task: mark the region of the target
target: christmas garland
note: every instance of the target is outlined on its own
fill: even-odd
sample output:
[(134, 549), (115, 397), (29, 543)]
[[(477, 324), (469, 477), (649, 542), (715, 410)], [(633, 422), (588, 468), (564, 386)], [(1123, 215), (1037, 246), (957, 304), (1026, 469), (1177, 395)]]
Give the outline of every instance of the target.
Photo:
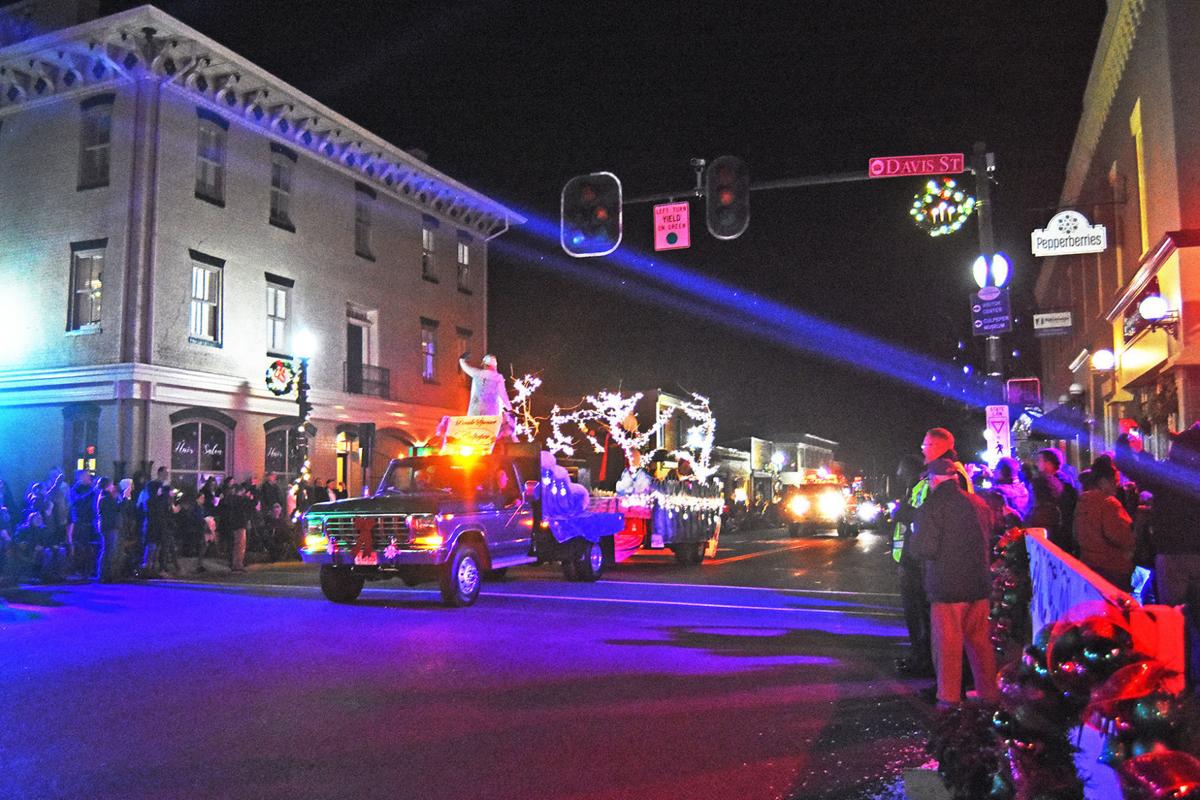
[(1028, 641), (1029, 605), (1032, 595), (1028, 550), (1024, 541), (1025, 531), (1014, 527), (1004, 534), (994, 548), (994, 557), (991, 565), (992, 583), (989, 620), (991, 641), (998, 654), (1002, 657), (1010, 646)]
[[(1097, 728), (1106, 738), (1099, 761), (1117, 771), (1126, 800), (1200, 800), (1200, 759), (1193, 755), (1198, 743), (1188, 723), (1199, 718), (1194, 702), (1167, 691), (1174, 675), (1150, 655), (1134, 648), (1134, 615), (1147, 613), (1135, 606), (1118, 609), (1099, 603), (1081, 609), (1038, 632), (1019, 660), (1002, 668), (998, 681), (1002, 699), (997, 710), (973, 703), (942, 715), (933, 728), (928, 749), (939, 760), (939, 771), (955, 798), (990, 798), (994, 800), (1082, 800), (1085, 790), (1074, 763), (1075, 749), (1069, 738), (1071, 729), (1083, 723)], [(1017, 620), (1028, 615), (1028, 559), (1015, 551), (1025, 550), (1022, 532), (1010, 531), (1001, 539), (993, 565), (992, 642), (1000, 649), (1019, 636)]]

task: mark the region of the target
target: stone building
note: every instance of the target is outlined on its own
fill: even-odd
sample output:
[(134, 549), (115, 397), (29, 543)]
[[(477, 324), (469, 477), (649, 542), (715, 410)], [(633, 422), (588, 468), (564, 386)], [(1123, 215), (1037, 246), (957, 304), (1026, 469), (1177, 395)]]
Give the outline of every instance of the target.
[[(295, 387), (277, 396), (267, 385), (272, 364), (278, 392), (285, 389), (301, 331), (317, 342), (309, 367), (314, 411), (309, 432), (315, 476), (342, 479), (356, 493), (365, 475), (431, 432), (440, 416), (466, 410), (466, 387), (455, 362), (463, 351), (477, 359), (486, 351), (487, 242), (524, 219), (371, 133), (172, 17), (150, 6), (88, 21), (89, 3), (26, 2), (0, 11), (0, 233), (0, 328), (0, 472), (18, 487), (56, 467), (86, 466), (116, 477), (166, 464), (183, 483), (208, 475), (295, 474), (298, 427)], [(41, 33), (38, 22), (65, 23), (77, 24)]]
[[(1186, 426), (1200, 417), (1200, 211), (1200, 62), (1194, 55), (1200, 44), (1200, 15), (1193, 0), (1111, 0), (1083, 100), (1082, 111), (1061, 194), (1061, 207), (1082, 212), (1092, 224), (1105, 226), (1108, 248), (1102, 252), (1050, 257), (1043, 264), (1035, 290), (1039, 312), (1070, 311), (1072, 326), (1068, 334), (1042, 339), (1043, 387), (1046, 398), (1079, 407), (1074, 418), (1085, 420), (1080, 438), (1082, 460), (1114, 439), (1122, 427), (1137, 423), (1146, 436), (1149, 451), (1164, 454), (1168, 430)], [(1150, 295), (1161, 299), (1142, 305)]]

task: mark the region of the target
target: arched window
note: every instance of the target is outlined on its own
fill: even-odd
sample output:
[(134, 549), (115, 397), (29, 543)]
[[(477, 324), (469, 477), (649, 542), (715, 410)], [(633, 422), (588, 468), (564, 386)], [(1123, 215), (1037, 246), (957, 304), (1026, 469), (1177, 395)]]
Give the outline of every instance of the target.
[(170, 466), (172, 485), (197, 487), (209, 475), (223, 476), (232, 473), (234, 468), (232, 454), (233, 432), (236, 422), (233, 418), (211, 409), (189, 409), (171, 415), (172, 430)]
[[(299, 429), (300, 419), (296, 417), (281, 417), (270, 420), (264, 424), (266, 435), (264, 461), (264, 475), (269, 472), (275, 472), (279, 477), (279, 483), (285, 485), (295, 479), (302, 465), (302, 458), (299, 451)], [(306, 428), (310, 450), (315, 440), (316, 428), (310, 422)]]

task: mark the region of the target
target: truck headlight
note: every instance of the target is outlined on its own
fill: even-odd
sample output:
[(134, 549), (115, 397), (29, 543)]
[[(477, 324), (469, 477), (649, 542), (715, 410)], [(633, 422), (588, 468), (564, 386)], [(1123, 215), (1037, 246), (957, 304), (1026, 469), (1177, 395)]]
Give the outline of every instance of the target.
[(811, 503), (809, 499), (801, 495), (796, 495), (789, 502), (788, 507), (791, 513), (797, 517), (801, 517), (808, 513), (811, 508)]
[(828, 492), (821, 495), (818, 501), (818, 506), (819, 512), (823, 518), (830, 520), (837, 519), (845, 512), (846, 504), (844, 497), (835, 492)]
[(871, 522), (877, 519), (881, 510), (879, 506), (872, 502), (864, 502), (859, 505), (858, 510), (858, 516), (861, 521), (866, 522)]
[(311, 518), (305, 517), (305, 528), (304, 549), (309, 552), (322, 552), (328, 549), (329, 540), (324, 534), (323, 525), (324, 521), (321, 517)]
[(410, 515), (406, 521), (410, 536), (411, 545), (415, 548), (424, 549), (439, 549), (444, 543), (444, 539), (439, 533), (437, 520), (432, 515)]

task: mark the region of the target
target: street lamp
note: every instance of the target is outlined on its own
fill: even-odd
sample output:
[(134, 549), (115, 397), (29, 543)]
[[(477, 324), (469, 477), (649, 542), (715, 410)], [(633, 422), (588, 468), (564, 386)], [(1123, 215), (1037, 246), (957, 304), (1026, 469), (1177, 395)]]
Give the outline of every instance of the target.
[(1093, 353), (1091, 360), (1091, 366), (1093, 370), (1104, 372), (1110, 371), (1114, 368), (1116, 361), (1114, 353), (1110, 350), (1106, 349), (1100, 349)]
[(307, 485), (311, 474), (307, 435), (307, 428), (313, 408), (308, 396), (309, 389), (308, 376), (309, 361), (317, 352), (317, 339), (311, 331), (306, 329), (298, 332), (293, 341), (293, 349), (299, 360), (299, 367), (297, 378), (298, 423), (296, 433), (296, 450), (300, 465), (292, 489), (297, 501), (297, 516), (300, 512), (301, 487)]
[(771, 458), (771, 463), (776, 471), (780, 471), (786, 462), (786, 455), (781, 451), (776, 451)]
[(1166, 300), (1161, 295), (1151, 294), (1140, 301), (1138, 308), (1138, 314), (1150, 325), (1151, 329), (1163, 328), (1170, 335), (1175, 336), (1179, 320), (1178, 312), (1171, 311)]

